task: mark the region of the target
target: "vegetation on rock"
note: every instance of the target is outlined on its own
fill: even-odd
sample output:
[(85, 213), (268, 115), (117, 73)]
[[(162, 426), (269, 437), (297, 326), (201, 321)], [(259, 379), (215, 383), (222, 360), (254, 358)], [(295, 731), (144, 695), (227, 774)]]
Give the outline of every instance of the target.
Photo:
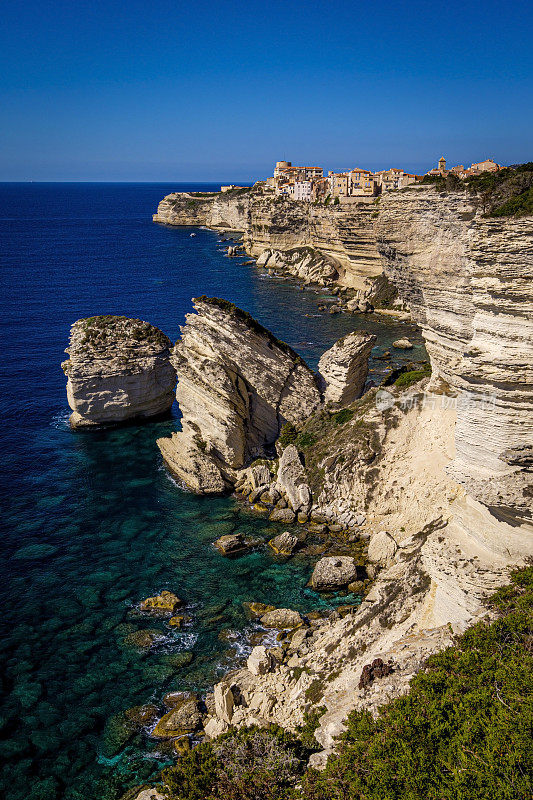
[(451, 172), (445, 177), (438, 175), (425, 175), (422, 184), (433, 184), (437, 190), (449, 192), (466, 190), (472, 194), (477, 196), (485, 215), (491, 217), (519, 217), (533, 214), (533, 161), (511, 167), (507, 167), (496, 172), (484, 172), (477, 175), (472, 175), (462, 181)]
[(533, 717), (533, 669), (532, 636), (533, 566), (512, 573), (510, 585), (497, 592), (489, 601), (492, 608), (499, 611), (499, 617), (489, 624), (481, 622), (468, 629), (453, 646), (431, 657), (426, 668), (412, 680), (409, 694), (384, 706), (376, 721), (366, 712), (354, 712), (349, 716), (347, 731), (342, 736), (338, 753), (331, 757), (324, 772), (309, 771), (304, 781), (301, 796), (307, 800), (331, 799), (398, 800), (490, 800), (496, 797), (508, 800), (531, 798), (533, 752), (531, 721)]
[(313, 735), (323, 709), (314, 711), (296, 736), (273, 725), (266, 729), (251, 728), (232, 731), (218, 739), (198, 746), (162, 774), (170, 800), (361, 800), (524, 800), (531, 797), (533, 750), (530, 725), (533, 717), (533, 665), (532, 638), (533, 566), (512, 572), (511, 583), (488, 599), (493, 621), (476, 623), (457, 639), (455, 645), (429, 658), (425, 669), (411, 680), (410, 693), (383, 706), (376, 721), (368, 712), (352, 712), (347, 721), (347, 729), (340, 739), (338, 752), (331, 756), (324, 771), (304, 770), (305, 761), (315, 748)]

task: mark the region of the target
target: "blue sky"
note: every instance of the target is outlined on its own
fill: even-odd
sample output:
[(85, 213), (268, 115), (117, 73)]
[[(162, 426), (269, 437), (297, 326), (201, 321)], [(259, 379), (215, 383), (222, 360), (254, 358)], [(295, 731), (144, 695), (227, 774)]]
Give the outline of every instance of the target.
[(504, 164), (533, 159), (533, 3), (527, 2), (382, 2), (290, 2), (153, 0), (149, 2), (31, 0), (3, 4), (0, 38), (0, 180), (129, 180), (133, 181), (248, 180), (271, 174), (275, 159), (322, 165), (327, 169), (403, 167), (418, 172), (428, 170), (443, 153), (451, 165), (491, 157)]

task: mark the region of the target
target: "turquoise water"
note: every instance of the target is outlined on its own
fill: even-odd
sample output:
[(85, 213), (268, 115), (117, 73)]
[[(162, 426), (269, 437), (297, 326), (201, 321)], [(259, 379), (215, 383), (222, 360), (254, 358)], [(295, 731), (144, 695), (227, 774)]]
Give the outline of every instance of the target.
[[(363, 326), (378, 332), (381, 349), (406, 332), (418, 342), (414, 354), (398, 354), (398, 359), (425, 356), (419, 336), (405, 324), (386, 325), (370, 318), (318, 315), (316, 309), (321, 297), (223, 255), (214, 232), (158, 227), (149, 220), (160, 198), (178, 186), (146, 185), (11, 185), (0, 186), (0, 231), (2, 251), (3, 425), (0, 431), (3, 459), (2, 504), (3, 512), (1, 614), (2, 710), (0, 718), (1, 791), (8, 800), (112, 798), (133, 782), (149, 778), (169, 756), (143, 732), (126, 740), (112, 718), (138, 703), (159, 703), (166, 691), (185, 688), (206, 689), (247, 651), (245, 601), (260, 601), (307, 610), (340, 601), (322, 598), (305, 588), (313, 562), (301, 556), (281, 563), (263, 546), (237, 560), (224, 559), (211, 545), (218, 536), (238, 530), (266, 540), (285, 528), (243, 512), (232, 498), (199, 498), (181, 491), (165, 472), (154, 440), (175, 428), (178, 419), (106, 431), (70, 432), (61, 363), (71, 321), (96, 313), (119, 313), (151, 320), (175, 340), (192, 297), (204, 293), (226, 297), (252, 313), (314, 364), (323, 350), (348, 331)], [(186, 600), (187, 625), (181, 631), (134, 614), (136, 602), (167, 587)], [(148, 628), (161, 633), (155, 647), (144, 653), (123, 642), (129, 633)], [(373, 369), (383, 372), (383, 362), (375, 361)]]

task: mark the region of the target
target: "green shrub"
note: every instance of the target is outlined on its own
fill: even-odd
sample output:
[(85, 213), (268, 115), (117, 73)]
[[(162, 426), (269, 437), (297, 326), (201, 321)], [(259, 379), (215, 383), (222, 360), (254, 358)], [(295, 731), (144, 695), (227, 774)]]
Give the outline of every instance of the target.
[(169, 800), (286, 800), (292, 795), (294, 784), (304, 770), (306, 758), (309, 754), (296, 736), (272, 724), (267, 730), (254, 727), (232, 731), (209, 743), (200, 745), (180, 759), (176, 765), (164, 771), (163, 778), (167, 788)]
[(335, 205), (339, 205), (340, 203), (340, 199), (339, 197), (335, 197), (333, 204)]
[(339, 411), (332, 415), (332, 419), (334, 424), (338, 426), (343, 425), (351, 420), (355, 414), (355, 410), (347, 408)]
[(317, 436), (309, 432), (300, 432), (297, 436), (295, 442), (299, 448), (304, 449), (308, 447), (312, 447), (317, 441)]
[(330, 757), (324, 772), (309, 771), (304, 780), (301, 797), (310, 800), (446, 800), (525, 800), (532, 796), (533, 741), (531, 735), (531, 722), (533, 718), (533, 674), (532, 635), (533, 567), (513, 573), (511, 586), (499, 591), (492, 599), (492, 605), (500, 609), (501, 617), (489, 624), (481, 621), (456, 640), (457, 644), (429, 658), (426, 669), (412, 680), (409, 694), (382, 707), (377, 721), (368, 713), (354, 712), (349, 716), (347, 729), (341, 740), (338, 753)]
[(407, 388), (431, 374), (431, 367), (429, 363), (418, 369), (407, 371), (401, 374), (394, 382), (394, 386), (401, 388)]
[(283, 448), (287, 447), (290, 444), (295, 444), (297, 436), (297, 431), (295, 426), (292, 423), (288, 422), (281, 428), (280, 434), (278, 440), (279, 445)]

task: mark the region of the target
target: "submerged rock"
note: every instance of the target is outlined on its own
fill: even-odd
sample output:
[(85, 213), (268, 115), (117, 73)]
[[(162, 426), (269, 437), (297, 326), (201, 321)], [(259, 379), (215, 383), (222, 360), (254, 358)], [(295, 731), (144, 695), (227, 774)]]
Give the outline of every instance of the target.
[(158, 416), (168, 412), (172, 405), (176, 377), (175, 370), (170, 361), (171, 340), (157, 328), (142, 320), (110, 315), (104, 315), (79, 320), (72, 325), (69, 346), (66, 351), (70, 358), (61, 364), (67, 377), (67, 400), (73, 412), (70, 419), (72, 427), (81, 427), (122, 423), (127, 421)]
[(321, 399), (314, 374), (296, 353), (248, 315), (229, 302), (215, 298), (200, 297), (193, 302), (197, 313), (187, 315), (180, 339), (172, 352), (171, 360), (179, 375), (176, 395), (182, 414), (182, 431), (157, 441), (168, 467), (194, 491), (201, 494), (220, 492), (234, 484), (238, 471), (254, 458), (266, 455), (276, 440), (282, 425), (288, 422), (295, 423), (308, 416), (319, 406)]
[(173, 593), (167, 590), (163, 590), (159, 595), (148, 597), (140, 603), (140, 610), (149, 613), (153, 616), (165, 616), (169, 614), (173, 614), (175, 610), (184, 605), (183, 601)]
[(163, 637), (162, 631), (155, 630), (143, 629), (128, 634), (124, 639), (124, 646), (145, 650), (150, 649), (157, 641)]
[(230, 534), (220, 537), (214, 544), (221, 554), (227, 556), (246, 551), (248, 548), (247, 544), (244, 539), (242, 534)]
[(334, 408), (341, 408), (349, 405), (362, 394), (368, 373), (368, 358), (377, 338), (374, 334), (354, 332), (337, 341), (332, 347), (321, 356), (318, 367), (323, 382), (324, 396), (324, 402)]

